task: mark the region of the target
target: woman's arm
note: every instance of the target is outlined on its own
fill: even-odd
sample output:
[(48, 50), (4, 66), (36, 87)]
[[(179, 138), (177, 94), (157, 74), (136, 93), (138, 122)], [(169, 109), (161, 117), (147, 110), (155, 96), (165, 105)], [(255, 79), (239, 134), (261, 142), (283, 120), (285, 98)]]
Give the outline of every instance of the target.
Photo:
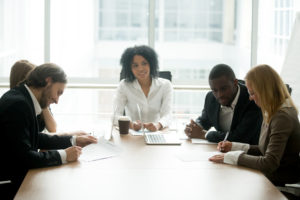
[(46, 128), (49, 132), (56, 132), (57, 125), (55, 119), (54, 119), (52, 114), (49, 109), (50, 108), (46, 108), (42, 110), (42, 120), (44, 120)]

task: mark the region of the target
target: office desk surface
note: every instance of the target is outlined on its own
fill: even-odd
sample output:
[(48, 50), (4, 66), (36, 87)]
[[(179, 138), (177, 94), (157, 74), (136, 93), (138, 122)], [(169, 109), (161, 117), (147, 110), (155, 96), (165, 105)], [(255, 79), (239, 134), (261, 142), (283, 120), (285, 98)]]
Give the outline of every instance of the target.
[(146, 145), (142, 136), (135, 136), (127, 135), (121, 136), (115, 132), (113, 139), (114, 143), (122, 147), (122, 153), (118, 156), (92, 162), (87, 162), (79, 161), (67, 164), (61, 166), (30, 170), (26, 176), (15, 198), (22, 200), (34, 200), (87, 199), (101, 199), (105, 200), (116, 199), (144, 200), (173, 199), (195, 199), (214, 200), (218, 199), (227, 200), (272, 200), (287, 199), (268, 180), (263, 174), (257, 171), (242, 167), (223, 164), (216, 164), (205, 160), (189, 162), (184, 162), (175, 156), (177, 152), (199, 150), (207, 152), (212, 151), (216, 151), (216, 145), (207, 145), (191, 144), (190, 141), (185, 141), (181, 146), (169, 145)]

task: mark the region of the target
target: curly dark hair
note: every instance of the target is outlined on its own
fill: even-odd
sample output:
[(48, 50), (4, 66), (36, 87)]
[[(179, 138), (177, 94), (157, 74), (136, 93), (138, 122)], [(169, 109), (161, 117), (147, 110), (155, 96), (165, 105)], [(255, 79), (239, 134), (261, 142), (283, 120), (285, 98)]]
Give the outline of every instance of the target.
[(144, 45), (140, 45), (142, 46), (136, 46), (128, 48), (124, 51), (122, 55), (120, 60), (120, 64), (122, 67), (120, 79), (124, 79), (128, 82), (132, 82), (136, 79), (132, 72), (131, 67), (134, 55), (138, 55), (143, 56), (148, 62), (150, 66), (150, 75), (153, 79), (154, 78), (158, 77), (158, 72), (159, 68), (158, 63), (158, 57), (156, 53), (153, 49), (148, 46)]

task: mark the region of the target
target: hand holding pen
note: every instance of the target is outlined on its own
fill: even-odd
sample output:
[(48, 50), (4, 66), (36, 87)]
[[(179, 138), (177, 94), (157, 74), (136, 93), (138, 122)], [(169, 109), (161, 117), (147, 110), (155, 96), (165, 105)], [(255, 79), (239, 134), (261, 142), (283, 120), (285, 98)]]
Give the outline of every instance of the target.
[(227, 140), (229, 133), (230, 132), (227, 132), (223, 141), (218, 143), (217, 149), (221, 152), (227, 152), (231, 150), (232, 144), (231, 142), (227, 141)]

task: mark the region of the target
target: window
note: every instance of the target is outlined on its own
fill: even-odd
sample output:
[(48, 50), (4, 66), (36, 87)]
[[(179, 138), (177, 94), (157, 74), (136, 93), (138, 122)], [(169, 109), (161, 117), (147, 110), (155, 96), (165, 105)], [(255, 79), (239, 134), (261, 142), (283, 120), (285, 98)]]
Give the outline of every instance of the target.
[(281, 70), (284, 58), (288, 43), (290, 37), (293, 24), (295, 17), (295, 12), (299, 9), (295, 0), (266, 0), (264, 1), (259, 1), (259, 21), (258, 44), (258, 58), (257, 63), (266, 63), (275, 68), (279, 73)]
[(44, 5), (43, 1), (27, 0), (28, 1), (8, 0), (0, 0), (0, 78), (7, 80), (10, 72), (10, 68), (16, 60), (23, 59), (33, 60), (34, 63), (38, 64), (43, 62), (44, 56), (44, 48), (43, 44), (44, 36), (44, 15), (43, 11)]
[[(160, 69), (172, 71), (174, 85), (197, 86), (207, 86), (210, 69), (218, 63), (226, 63), (233, 68), (238, 78), (243, 79), (250, 67), (251, 51), (251, 35), (252, 1), (238, 0), (107, 0), (54, 0), (44, 1), (28, 0), (24, 1), (12, 0), (0, 0), (0, 82), (7, 82), (11, 66), (16, 60), (27, 59), (36, 64), (40, 64), (46, 61), (45, 52), (50, 52), (50, 61), (58, 64), (66, 71), (70, 83), (76, 83), (83, 84), (87, 83), (118, 84), (119, 80), (120, 67), (119, 62), (121, 55), (126, 48), (134, 45), (149, 44), (149, 19), (150, 14), (154, 13), (154, 47), (159, 56)], [(296, 0), (265, 0), (259, 2), (258, 46), (257, 51), (258, 56), (257, 63), (267, 63), (280, 70), (290, 36), (296, 12), (299, 8), (300, 3)], [(87, 89), (81, 96), (79, 93), (75, 101), (67, 91), (63, 102), (72, 102), (74, 104), (57, 106), (58, 110), (67, 112), (76, 108), (80, 112), (108, 112), (108, 107), (101, 106), (106, 103), (110, 106), (114, 90), (109, 90), (92, 92)], [(207, 91), (176, 90), (174, 97), (174, 109), (176, 113), (200, 113), (203, 106), (204, 97)], [(77, 107), (73, 105), (84, 101), (87, 107)], [(149, 4), (155, 2), (154, 10), (149, 10)], [(45, 10), (45, 5), (50, 10), (49, 17)], [(44, 32), (45, 26), (49, 27), (50, 32)], [(45, 45), (45, 38), (50, 41), (50, 45)], [(50, 25), (46, 20), (45, 15), (50, 18)], [(49, 2), (49, 6), (43, 2)]]

